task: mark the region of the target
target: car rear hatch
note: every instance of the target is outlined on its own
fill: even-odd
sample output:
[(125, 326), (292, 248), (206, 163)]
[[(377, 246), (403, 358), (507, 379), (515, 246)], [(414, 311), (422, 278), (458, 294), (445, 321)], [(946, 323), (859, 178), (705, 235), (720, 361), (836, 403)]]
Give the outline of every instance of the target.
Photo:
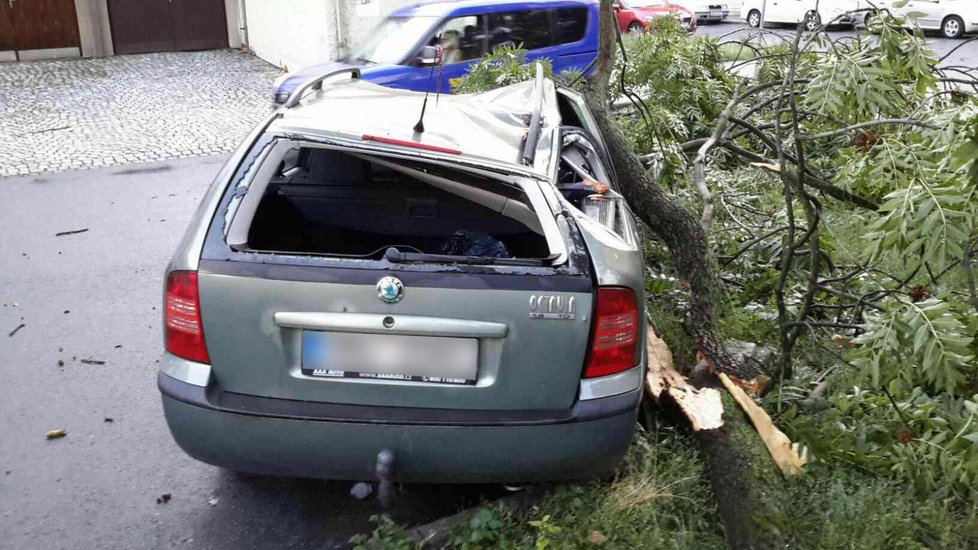
[(570, 408), (576, 399), (589, 342), (593, 285), (585, 249), (573, 220), (552, 213), (535, 180), (499, 177), (467, 169), (276, 140), (231, 185), (207, 235), (198, 274), (202, 324), (215, 382), (224, 391), (278, 398), (342, 404), (474, 410), (557, 410)]

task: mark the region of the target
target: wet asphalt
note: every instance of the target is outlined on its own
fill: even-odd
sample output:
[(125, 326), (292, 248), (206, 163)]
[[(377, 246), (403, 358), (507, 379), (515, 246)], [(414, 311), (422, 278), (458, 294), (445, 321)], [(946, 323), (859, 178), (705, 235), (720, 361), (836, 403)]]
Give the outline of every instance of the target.
[[(940, 65), (947, 67), (951, 66), (978, 67), (978, 41), (968, 41), (974, 36), (968, 36), (962, 39), (945, 39), (935, 32), (928, 31), (926, 35), (927, 42), (938, 58), (944, 58)], [(732, 16), (728, 21), (716, 24), (703, 24), (698, 27), (697, 34), (713, 36), (722, 41), (738, 41), (751, 36), (756, 37), (759, 31), (751, 28), (744, 22), (739, 21), (739, 17)], [(770, 43), (782, 40), (792, 41), (796, 28), (792, 25), (770, 24), (764, 33)], [(866, 36), (865, 29), (854, 29), (842, 27), (831, 27), (827, 33), (833, 41), (845, 37)]]
[[(344, 544), (353, 534), (371, 530), (370, 516), (384, 511), (374, 498), (358, 501), (349, 496), (351, 483), (271, 478), (236, 474), (200, 463), (184, 455), (168, 434), (156, 385), (156, 362), (162, 351), (160, 307), (163, 271), (205, 189), (226, 157), (216, 156), (90, 170), (0, 179), (0, 549), (148, 548), (333, 548)], [(500, 486), (405, 486), (389, 513), (397, 522), (422, 524), (501, 493)], [(47, 431), (66, 429), (66, 437), (47, 440)]]

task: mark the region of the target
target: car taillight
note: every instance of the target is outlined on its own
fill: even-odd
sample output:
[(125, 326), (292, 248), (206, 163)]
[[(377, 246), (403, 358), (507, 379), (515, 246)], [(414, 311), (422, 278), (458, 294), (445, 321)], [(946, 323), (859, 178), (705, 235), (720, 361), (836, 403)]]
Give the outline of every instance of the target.
[(166, 285), (164, 322), (165, 326), (165, 347), (169, 353), (192, 361), (209, 364), (209, 357), (204, 337), (200, 314), (197, 272), (175, 271), (169, 274)]
[(605, 376), (628, 370), (638, 364), (637, 353), (639, 326), (638, 306), (635, 293), (631, 289), (615, 287), (602, 287), (597, 290), (595, 311), (592, 330), (592, 340), (584, 373), (585, 378)]

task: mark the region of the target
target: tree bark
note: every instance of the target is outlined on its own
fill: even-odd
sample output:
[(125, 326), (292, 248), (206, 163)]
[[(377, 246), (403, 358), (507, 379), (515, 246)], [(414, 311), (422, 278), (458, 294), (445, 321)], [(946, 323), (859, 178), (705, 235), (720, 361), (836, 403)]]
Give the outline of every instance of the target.
[[(614, 120), (610, 105), (609, 82), (617, 33), (611, 0), (601, 0), (599, 47), (594, 73), (587, 79), (584, 97), (608, 148), (622, 194), (637, 215), (670, 250), (681, 278), (685, 281), (690, 295), (692, 332), (698, 349), (717, 370), (744, 380), (752, 379), (758, 374), (757, 369), (734, 359), (724, 350), (717, 330), (716, 313), (720, 283), (715, 273), (704, 228), (695, 217), (668, 196), (663, 188), (651, 179)], [(681, 403), (684, 393), (661, 392), (660, 406), (681, 410), (690, 425), (703, 457), (729, 543), (733, 549), (770, 549), (786, 547), (783, 531), (778, 528), (780, 516), (778, 506), (785, 504), (776, 496), (779, 491), (780, 474), (757, 433), (714, 374), (702, 368), (690, 381), (697, 387), (712, 387), (721, 392), (723, 404), (722, 426), (702, 425), (701, 415), (689, 414), (690, 410), (711, 412), (712, 404)], [(654, 354), (650, 353), (651, 369)]]
[(698, 220), (667, 195), (664, 189), (650, 178), (638, 157), (632, 152), (624, 135), (615, 123), (610, 106), (609, 78), (613, 65), (613, 54), (617, 36), (617, 26), (611, 6), (611, 0), (601, 0), (599, 49), (594, 72), (586, 81), (585, 99), (609, 150), (623, 196), (640, 219), (666, 244), (673, 256), (677, 270), (689, 291), (691, 306), (691, 328), (697, 347), (718, 370), (742, 379), (749, 379), (759, 374), (755, 367), (738, 362), (724, 352), (718, 333), (715, 312), (718, 302), (719, 281), (714, 272), (705, 232)]

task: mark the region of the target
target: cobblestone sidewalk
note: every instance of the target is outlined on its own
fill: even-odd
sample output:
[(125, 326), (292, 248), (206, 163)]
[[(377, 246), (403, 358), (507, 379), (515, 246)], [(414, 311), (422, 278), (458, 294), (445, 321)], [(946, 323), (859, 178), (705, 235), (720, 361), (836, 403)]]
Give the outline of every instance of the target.
[(213, 154), (233, 150), (241, 140), (271, 109), (272, 83), (279, 70), (250, 54), (229, 50), (117, 56), (105, 58), (12, 63), (0, 63), (0, 177)]

